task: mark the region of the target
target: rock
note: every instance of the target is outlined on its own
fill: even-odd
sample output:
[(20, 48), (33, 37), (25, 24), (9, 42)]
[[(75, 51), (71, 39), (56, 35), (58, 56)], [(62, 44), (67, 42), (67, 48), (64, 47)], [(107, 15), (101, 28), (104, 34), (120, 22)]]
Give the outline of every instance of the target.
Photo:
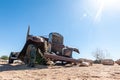
[(74, 65), (72, 64), (66, 64), (65, 67), (72, 67)]
[(114, 62), (117, 63), (119, 66), (120, 64), (120, 59), (119, 59), (116, 61)]
[(114, 65), (114, 61), (111, 59), (105, 59), (100, 62), (104, 65)]
[(20, 60), (14, 60), (14, 63), (22, 63), (22, 61)]
[(93, 60), (81, 58), (79, 59), (78, 59), (81, 63), (84, 62), (88, 62), (90, 67), (91, 65), (92, 67), (93, 61)]
[(78, 66), (83, 66), (87, 67), (91, 65), (90, 64), (89, 62), (83, 62)]
[(49, 60), (48, 62), (47, 60), (47, 64), (51, 66), (52, 66), (56, 64), (54, 62)]

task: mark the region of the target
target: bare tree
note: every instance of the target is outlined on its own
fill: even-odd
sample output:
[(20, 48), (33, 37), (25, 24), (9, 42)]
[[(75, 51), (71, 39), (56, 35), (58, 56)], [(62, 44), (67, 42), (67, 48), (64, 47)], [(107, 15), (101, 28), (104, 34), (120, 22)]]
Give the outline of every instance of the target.
[(95, 59), (97, 60), (101, 60), (105, 58), (105, 56), (104, 51), (98, 48), (97, 48), (95, 52), (93, 52), (93, 57), (97, 58)]
[(95, 63), (101, 63), (101, 60), (105, 59), (110, 57), (110, 54), (106, 49), (102, 50), (98, 48), (91, 54), (93, 54), (93, 58), (94, 56), (96, 60), (95, 59)]

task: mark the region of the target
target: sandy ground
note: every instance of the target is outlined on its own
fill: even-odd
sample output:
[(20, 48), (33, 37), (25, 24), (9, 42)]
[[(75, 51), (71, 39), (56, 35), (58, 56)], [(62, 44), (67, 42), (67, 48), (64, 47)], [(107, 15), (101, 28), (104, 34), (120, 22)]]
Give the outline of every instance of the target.
[(116, 64), (113, 66), (107, 66), (100, 64), (94, 64), (93, 66), (87, 67), (81, 67), (77, 66), (69, 67), (57, 66), (49, 67), (51, 66), (36, 65), (36, 67), (34, 68), (29, 68), (27, 67), (23, 64), (10, 64), (12, 65), (7, 64), (4, 62), (0, 62), (0, 80), (120, 80), (120, 66)]

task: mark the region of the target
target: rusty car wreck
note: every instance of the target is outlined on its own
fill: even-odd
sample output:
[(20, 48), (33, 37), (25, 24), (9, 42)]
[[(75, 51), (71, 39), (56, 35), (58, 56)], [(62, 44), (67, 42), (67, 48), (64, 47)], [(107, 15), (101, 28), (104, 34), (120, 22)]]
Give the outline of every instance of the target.
[[(26, 38), (26, 42), (23, 48), (19, 53), (17, 52), (16, 56), (12, 56), (16, 54), (11, 53), (13, 54), (10, 54), (9, 59), (9, 63), (14, 63), (12, 62), (16, 59), (18, 59), (24, 62), (24, 64), (25, 62), (26, 64), (25, 59), (27, 56), (29, 63), (30, 61), (28, 57), (30, 57), (30, 55), (27, 55), (30, 53), (30, 49), (33, 49), (29, 47), (31, 44), (35, 47), (36, 51), (36, 60), (38, 60), (37, 63), (42, 64), (46, 64), (48, 60), (53, 61), (55, 63), (57, 61), (61, 62), (62, 64), (63, 62), (70, 63), (79, 63), (79, 60), (75, 59), (72, 58), (72, 52), (74, 51), (78, 53), (80, 53), (78, 49), (76, 48), (69, 47), (64, 45), (63, 43), (63, 39), (64, 40), (62, 35), (58, 33), (54, 32), (50, 33), (48, 38), (47, 38), (43, 36), (34, 36), (29, 34), (30, 30), (30, 27), (28, 27), (27, 35)], [(16, 57), (15, 59), (12, 57)]]

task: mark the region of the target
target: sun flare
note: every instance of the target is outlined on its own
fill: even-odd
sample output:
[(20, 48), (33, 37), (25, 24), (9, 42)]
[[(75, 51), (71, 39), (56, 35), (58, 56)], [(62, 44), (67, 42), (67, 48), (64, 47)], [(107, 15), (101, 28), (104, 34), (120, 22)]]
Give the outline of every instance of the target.
[[(118, 10), (119, 6), (120, 8), (119, 2), (120, 4), (120, 0), (98, 0), (97, 4), (98, 2), (99, 4), (95, 17), (95, 21), (99, 20), (101, 17), (103, 12), (107, 10), (114, 11), (114, 10)], [(95, 4), (96, 4), (96, 3), (95, 2)]]
[(120, 5), (120, 0), (98, 0), (100, 4), (104, 6), (104, 8), (110, 9), (114, 9), (118, 7), (120, 7), (119, 3)]

